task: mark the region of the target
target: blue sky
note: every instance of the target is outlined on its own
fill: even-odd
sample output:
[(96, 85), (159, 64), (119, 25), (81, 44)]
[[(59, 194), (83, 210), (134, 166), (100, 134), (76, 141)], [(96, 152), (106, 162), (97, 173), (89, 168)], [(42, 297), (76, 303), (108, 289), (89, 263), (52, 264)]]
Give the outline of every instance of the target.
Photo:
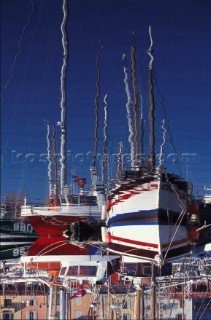
[[(144, 145), (148, 154), (148, 126), (147, 69), (149, 58), (146, 53), (149, 47), (148, 28), (151, 24), (154, 43), (156, 90), (156, 153), (159, 153), (162, 137), (161, 122), (164, 117), (164, 107), (166, 112), (170, 130), (167, 132), (164, 159), (164, 165), (171, 171), (182, 172), (183, 176), (191, 180), (196, 188), (200, 188), (204, 185), (211, 185), (211, 127), (210, 123), (211, 113), (211, 39), (210, 35), (211, 27), (211, 4), (209, 0), (196, 1), (116, 0), (68, 0), (68, 25), (69, 55), (67, 76), (68, 166), (68, 179), (75, 174), (89, 179), (94, 147), (95, 104), (97, 73), (96, 60), (101, 40), (103, 49), (100, 60), (100, 85), (101, 91), (99, 99), (99, 147), (98, 152), (102, 155), (103, 141), (103, 119), (104, 97), (107, 93), (108, 113), (108, 140), (110, 159), (110, 174), (114, 176), (116, 168), (116, 156), (119, 141), (123, 142), (123, 154), (129, 153), (128, 132), (123, 66), (131, 67), (130, 54), (132, 45), (136, 47), (137, 79), (138, 90), (142, 92), (146, 134)], [(62, 0), (1, 0), (1, 7), (1, 192), (2, 196), (12, 192), (25, 194), (32, 199), (45, 199), (48, 191), (46, 152), (46, 120), (53, 126), (60, 120), (60, 77), (63, 51), (61, 43)], [(59, 127), (57, 131), (58, 143), (57, 150), (59, 153)], [(122, 61), (123, 52), (128, 57)], [(100, 173), (100, 161), (98, 161), (98, 170)]]

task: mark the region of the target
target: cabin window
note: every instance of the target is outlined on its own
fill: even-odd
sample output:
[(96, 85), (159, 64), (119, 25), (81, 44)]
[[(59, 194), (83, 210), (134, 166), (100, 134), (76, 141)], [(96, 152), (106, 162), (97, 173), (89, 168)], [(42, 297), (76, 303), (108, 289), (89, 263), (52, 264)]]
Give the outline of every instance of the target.
[(97, 271), (97, 267), (95, 266), (80, 266), (80, 276), (96, 276)]
[(78, 266), (72, 266), (70, 267), (69, 268), (67, 274), (67, 275), (72, 276), (72, 275), (77, 276), (78, 274)]
[(66, 271), (66, 267), (62, 267), (60, 273), (60, 275), (64, 275)]
[(151, 275), (151, 266), (145, 266), (144, 268), (143, 266), (143, 271), (144, 275), (149, 276)]
[(61, 282), (62, 284), (63, 278), (59, 277), (56, 277), (56, 282), (59, 283)]
[(134, 276), (136, 275), (136, 271), (134, 270), (128, 270), (127, 273), (127, 275)]
[(47, 281), (52, 282), (53, 282), (54, 276), (52, 275), (53, 276), (49, 276), (49, 280)]

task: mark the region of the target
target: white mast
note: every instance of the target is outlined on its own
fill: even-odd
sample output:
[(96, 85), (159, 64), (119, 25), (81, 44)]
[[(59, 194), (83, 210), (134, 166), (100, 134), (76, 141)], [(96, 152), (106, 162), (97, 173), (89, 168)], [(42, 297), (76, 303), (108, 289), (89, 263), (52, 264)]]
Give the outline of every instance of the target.
[(153, 53), (153, 41), (151, 31), (151, 26), (149, 26), (150, 46), (148, 50), (148, 54), (150, 58), (149, 67), (148, 66), (149, 78), (149, 89), (150, 105), (149, 116), (150, 136), (150, 155), (149, 155), (151, 167), (151, 171), (154, 172), (155, 166), (155, 142), (154, 123), (154, 119), (155, 105), (153, 89), (153, 64), (154, 60)]
[(107, 93), (104, 98), (104, 104), (105, 102), (104, 111), (104, 123), (103, 134), (104, 138), (103, 149), (102, 168), (102, 184), (104, 188), (106, 183), (105, 175), (105, 171), (107, 174), (108, 161), (108, 156), (107, 139), (107, 130), (108, 124), (107, 107)]
[(51, 171), (52, 163), (51, 158), (50, 141), (50, 126), (48, 122), (47, 124), (47, 151), (48, 167), (48, 174), (49, 190), (49, 197), (52, 196), (53, 192), (52, 181), (52, 169)]
[(60, 164), (61, 162), (60, 182), (61, 194), (63, 194), (66, 183), (66, 89), (66, 71), (68, 63), (67, 36), (66, 31), (67, 13), (67, 0), (63, 0), (63, 20), (61, 26), (62, 37), (63, 55), (63, 63), (61, 71), (61, 105), (61, 120), (59, 124), (61, 127), (61, 152), (60, 150), (61, 155)]
[(129, 87), (128, 82), (128, 77), (127, 68), (125, 67), (123, 67), (125, 78), (124, 76), (125, 89), (127, 97), (127, 101), (126, 105), (127, 115), (128, 122), (129, 134), (128, 140), (130, 145), (130, 157), (131, 167), (134, 167), (134, 162), (135, 154), (134, 147), (134, 143), (132, 139), (134, 135), (132, 123), (131, 114), (131, 96)]

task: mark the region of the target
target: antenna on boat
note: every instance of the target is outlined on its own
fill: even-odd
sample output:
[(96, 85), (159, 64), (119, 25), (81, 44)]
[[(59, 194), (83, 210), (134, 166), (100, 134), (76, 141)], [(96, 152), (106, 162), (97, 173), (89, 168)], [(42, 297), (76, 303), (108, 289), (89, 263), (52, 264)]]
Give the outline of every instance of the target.
[(134, 96), (134, 109), (133, 107), (134, 113), (134, 124), (135, 134), (134, 138), (135, 146), (135, 167), (138, 168), (139, 166), (139, 146), (138, 139), (139, 135), (138, 122), (138, 97), (136, 83), (136, 64), (135, 53), (136, 49), (133, 45), (131, 52), (132, 70), (132, 81)]
[(149, 91), (150, 105), (149, 116), (150, 136), (150, 152), (149, 159), (151, 168), (151, 172), (154, 172), (155, 166), (155, 147), (154, 118), (155, 105), (153, 89), (153, 63), (154, 59), (153, 54), (153, 41), (151, 31), (151, 26), (149, 26), (150, 48), (149, 46), (148, 52), (147, 52), (150, 58), (149, 67), (148, 69), (149, 73)]
[(60, 161), (61, 165), (60, 180), (61, 195), (63, 195), (66, 184), (66, 179), (67, 181), (66, 174), (66, 89), (66, 71), (68, 63), (68, 46), (66, 30), (67, 16), (68, 15), (67, 0), (63, 0), (63, 20), (61, 26), (62, 37), (63, 55), (63, 63), (61, 71), (61, 78), (60, 76), (61, 82), (61, 120), (58, 124), (60, 125), (61, 129), (61, 157)]

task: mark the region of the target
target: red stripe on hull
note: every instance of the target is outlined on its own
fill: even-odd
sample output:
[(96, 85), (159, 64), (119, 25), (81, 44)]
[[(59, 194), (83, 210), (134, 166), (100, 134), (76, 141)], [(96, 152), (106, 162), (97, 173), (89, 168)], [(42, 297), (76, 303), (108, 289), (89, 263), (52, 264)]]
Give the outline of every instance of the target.
[(133, 256), (144, 257), (145, 259), (149, 258), (150, 259), (154, 259), (155, 257), (158, 253), (158, 251), (154, 251), (143, 249), (134, 248), (132, 247), (119, 244), (113, 243), (109, 243), (107, 247), (112, 250), (116, 251), (117, 252), (121, 252), (124, 256), (124, 254), (127, 255)]
[(120, 195), (118, 199), (116, 199), (111, 202), (111, 206), (115, 205), (128, 199), (132, 196), (139, 194), (143, 192), (149, 191), (153, 191), (150, 189), (142, 188), (144, 189), (139, 190), (141, 191), (128, 190), (126, 194)]
[(114, 236), (112, 234), (111, 238), (111, 242), (112, 240), (124, 242), (136, 245), (151, 247), (157, 249), (158, 249), (158, 245), (152, 243), (142, 242), (134, 240), (128, 239), (123, 238)]

